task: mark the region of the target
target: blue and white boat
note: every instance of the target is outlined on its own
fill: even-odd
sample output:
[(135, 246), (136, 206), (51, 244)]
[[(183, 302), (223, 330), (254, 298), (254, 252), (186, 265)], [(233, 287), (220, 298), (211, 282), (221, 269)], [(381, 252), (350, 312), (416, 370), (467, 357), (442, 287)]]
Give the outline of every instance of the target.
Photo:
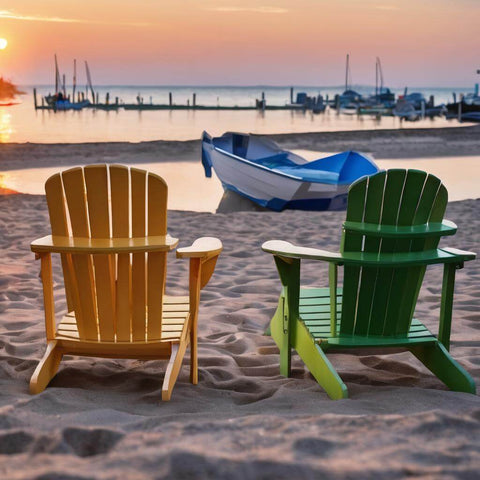
[(212, 167), (222, 184), (225, 190), (233, 191), (251, 200), (261, 206), (277, 211), (285, 209), (316, 210), (345, 210), (348, 188), (352, 182), (365, 175), (373, 174), (379, 170), (373, 161), (363, 154), (351, 150), (309, 162), (302, 157), (291, 152), (284, 150), (268, 139), (247, 134), (227, 132), (220, 137), (213, 138), (205, 131), (202, 138), (202, 163), (207, 177), (212, 177)]

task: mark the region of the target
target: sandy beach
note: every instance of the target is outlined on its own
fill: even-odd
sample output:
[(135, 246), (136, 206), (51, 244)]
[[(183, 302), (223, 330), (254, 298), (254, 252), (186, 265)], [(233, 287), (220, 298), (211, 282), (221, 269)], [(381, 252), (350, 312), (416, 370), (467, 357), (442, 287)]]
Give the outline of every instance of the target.
[[(337, 152), (347, 150), (354, 150), (371, 153), (375, 158), (410, 158), (478, 155), (480, 151), (480, 125), (465, 127), (393, 130), (383, 130), (282, 134), (267, 136), (286, 149), (305, 149), (326, 152)], [(120, 142), (61, 144), (9, 143), (0, 145), (0, 171), (22, 168), (35, 168), (55, 166), (81, 165), (91, 163), (125, 163), (129, 164), (180, 161), (198, 161), (201, 144), (200, 140), (178, 141), (159, 141), (134, 143)]]
[[(248, 211), (216, 214), (169, 210), (169, 231), (184, 247), (199, 236), (218, 236), (225, 246), (211, 281), (202, 294), (199, 323), (199, 385), (188, 383), (188, 353), (170, 402), (161, 402), (161, 388), (165, 366), (163, 362), (66, 357), (50, 386), (38, 396), (29, 396), (27, 384), (45, 348), (43, 301), (38, 265), (28, 247), (32, 240), (50, 233), (45, 196), (18, 194), (0, 196), (0, 356), (0, 479), (57, 479), (239, 479), (397, 478), (476, 479), (480, 468), (480, 397), (450, 391), (407, 351), (361, 350), (330, 354), (331, 361), (349, 388), (350, 399), (332, 402), (295, 355), (291, 379), (279, 375), (279, 351), (270, 337), (262, 335), (276, 307), (280, 286), (272, 257), (259, 249), (263, 241), (276, 238), (337, 252), (344, 212), (262, 212)], [(375, 157), (387, 159), (474, 155), (480, 154), (480, 126), (449, 129), (297, 134), (270, 136), (284, 148), (329, 151), (352, 149), (371, 152)], [(171, 161), (198, 161), (200, 141), (174, 142), (157, 141), (140, 143), (56, 144), (0, 144), (0, 170), (107, 162), (131, 164)], [(480, 386), (480, 261), (468, 262), (457, 274), (451, 349), (453, 357), (463, 365)], [(458, 224), (458, 234), (442, 240), (442, 245), (480, 253), (480, 198), (448, 203), (446, 218)], [(442, 266), (428, 268), (415, 315), (435, 333), (438, 328), (442, 274)], [(188, 286), (188, 263), (170, 256), (167, 293), (185, 294)], [(327, 266), (305, 261), (302, 265), (302, 285), (327, 286)], [(54, 272), (57, 318), (66, 312), (66, 304), (59, 261), (54, 262)]]

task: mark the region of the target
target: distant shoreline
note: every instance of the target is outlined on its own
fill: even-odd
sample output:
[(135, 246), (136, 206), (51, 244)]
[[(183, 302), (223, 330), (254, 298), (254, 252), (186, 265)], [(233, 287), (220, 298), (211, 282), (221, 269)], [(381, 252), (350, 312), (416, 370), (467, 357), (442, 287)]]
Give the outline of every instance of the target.
[[(288, 133), (265, 135), (286, 149), (304, 149), (331, 152), (354, 150), (370, 153), (376, 158), (392, 159), (399, 158), (413, 158), (469, 156), (480, 155), (480, 125), (462, 127), (377, 130), (360, 130), (329, 132)], [(76, 165), (95, 163), (125, 163), (129, 164), (180, 161), (198, 161), (200, 157), (200, 139), (196, 140), (176, 141), (155, 140), (136, 143), (126, 142), (60, 143), (56, 144), (30, 143), (8, 143), (0, 144), (0, 171), (33, 168)]]

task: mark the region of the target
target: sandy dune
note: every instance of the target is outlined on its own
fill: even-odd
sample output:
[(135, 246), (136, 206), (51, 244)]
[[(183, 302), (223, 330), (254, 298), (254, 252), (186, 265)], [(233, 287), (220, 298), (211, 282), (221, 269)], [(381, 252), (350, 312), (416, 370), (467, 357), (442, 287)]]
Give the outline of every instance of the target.
[[(202, 297), (199, 330), (199, 386), (188, 384), (188, 368), (184, 365), (170, 403), (159, 401), (165, 363), (67, 357), (48, 389), (37, 397), (28, 395), (28, 381), (45, 348), (41, 286), (38, 277), (39, 267), (28, 248), (30, 240), (49, 233), (45, 200), (43, 196), (15, 195), (0, 197), (0, 269), (0, 477), (7, 479), (66, 479), (213, 478), (217, 479), (372, 478), (477, 478), (480, 465), (480, 397), (450, 391), (407, 352), (388, 353), (372, 350), (329, 355), (349, 389), (350, 399), (331, 402), (295, 355), (293, 361), (293, 378), (280, 377), (278, 351), (271, 338), (262, 335), (275, 308), (280, 287), (272, 258), (259, 249), (264, 240), (283, 237), (299, 244), (337, 250), (343, 212), (238, 212), (231, 215), (169, 211), (170, 233), (181, 238), (181, 246), (204, 234), (221, 237), (225, 247), (215, 274)], [(473, 261), (457, 274), (451, 352), (480, 384), (480, 261)], [(449, 203), (447, 217), (458, 223), (459, 233), (442, 244), (479, 252), (480, 199)], [(416, 315), (435, 331), (437, 325), (442, 267), (431, 267), (421, 293)], [(188, 264), (170, 256), (168, 290), (173, 293), (186, 292)], [(326, 266), (306, 261), (302, 271), (303, 284), (326, 285)], [(54, 268), (58, 316), (66, 307), (58, 261)], [(43, 148), (18, 145), (12, 149)]]

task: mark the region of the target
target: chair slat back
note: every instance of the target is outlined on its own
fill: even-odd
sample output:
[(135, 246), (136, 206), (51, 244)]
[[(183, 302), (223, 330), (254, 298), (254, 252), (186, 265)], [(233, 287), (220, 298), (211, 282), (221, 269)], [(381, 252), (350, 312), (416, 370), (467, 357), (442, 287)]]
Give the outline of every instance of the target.
[[(166, 252), (127, 254), (83, 254), (61, 255), (69, 311), (75, 311), (80, 340), (118, 342), (145, 341), (161, 338), (162, 324), (162, 308), (166, 274)], [(94, 238), (126, 238), (167, 235), (167, 185), (160, 177), (142, 170), (116, 165), (92, 165), (81, 168), (74, 168), (53, 176), (46, 182), (46, 194), (53, 235)]]
[[(50, 177), (45, 183), (46, 196), (52, 231), (52, 235), (59, 236), (69, 236), (62, 181), (59, 173)], [(61, 260), (66, 294), (67, 306), (68, 310), (72, 311), (74, 307), (73, 298), (73, 288), (71, 275), (72, 269), (72, 257), (68, 254), (61, 254)]]
[[(146, 255), (143, 253), (136, 253), (132, 255), (132, 318), (131, 322), (132, 330), (132, 337), (134, 341), (145, 339), (146, 323)], [(146, 229), (146, 206), (145, 202), (146, 196), (146, 172), (131, 168), (131, 191), (132, 213), (132, 237), (141, 237), (145, 235)]]
[[(378, 267), (344, 267), (343, 301), (340, 334), (370, 336), (402, 336), (408, 333), (426, 267), (406, 267), (398, 268)], [(349, 192), (347, 211), (347, 221), (361, 222), (385, 225), (408, 226), (442, 221), (448, 200), (447, 191), (438, 178), (418, 170), (392, 169), (361, 179), (352, 185)], [(414, 239), (374, 237), (355, 232), (344, 232), (342, 241), (341, 251), (380, 253), (392, 253), (422, 251), (437, 248), (440, 237), (434, 237)]]

